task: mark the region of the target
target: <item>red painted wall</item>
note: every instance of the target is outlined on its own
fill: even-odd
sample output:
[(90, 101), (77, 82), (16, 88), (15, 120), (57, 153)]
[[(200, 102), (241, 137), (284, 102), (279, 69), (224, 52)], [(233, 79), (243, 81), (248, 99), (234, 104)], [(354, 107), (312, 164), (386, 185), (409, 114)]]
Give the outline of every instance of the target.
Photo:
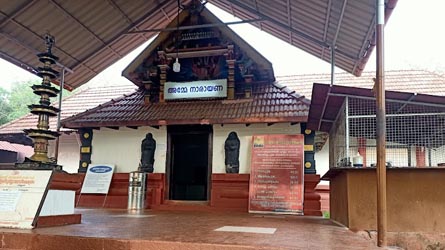
[[(146, 208), (171, 210), (178, 209), (184, 210), (227, 211), (226, 210), (248, 212), (249, 188), (249, 174), (213, 174), (210, 200), (208, 206), (198, 205), (192, 205), (185, 203), (179, 203), (170, 202), (165, 199), (165, 174), (159, 173), (148, 174), (147, 187)], [(49, 189), (73, 190), (76, 191), (76, 203), (78, 207), (105, 208), (127, 208), (129, 173), (114, 173), (108, 195), (96, 194), (80, 194), (82, 183), (84, 178), (84, 174), (75, 174), (57, 173), (54, 176)], [(306, 215), (321, 215), (320, 195), (316, 193), (315, 189), (320, 179), (319, 175), (305, 175), (305, 182), (304, 211)]]

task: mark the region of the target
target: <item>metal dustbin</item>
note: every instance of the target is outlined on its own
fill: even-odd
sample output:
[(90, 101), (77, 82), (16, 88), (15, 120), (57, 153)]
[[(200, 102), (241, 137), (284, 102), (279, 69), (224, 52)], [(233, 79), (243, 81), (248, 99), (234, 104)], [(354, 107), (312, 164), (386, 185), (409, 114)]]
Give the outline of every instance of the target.
[(130, 172), (129, 179), (128, 200), (127, 209), (132, 210), (140, 210), (145, 208), (145, 199), (146, 189), (145, 191), (146, 183), (146, 175), (148, 175), (144, 172), (140, 172), (136, 171), (134, 172)]

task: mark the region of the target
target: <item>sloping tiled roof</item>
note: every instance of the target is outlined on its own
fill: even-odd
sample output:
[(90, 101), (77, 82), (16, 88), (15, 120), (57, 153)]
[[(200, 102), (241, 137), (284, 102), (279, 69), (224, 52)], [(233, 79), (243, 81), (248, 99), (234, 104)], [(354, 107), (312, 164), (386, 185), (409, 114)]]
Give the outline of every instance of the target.
[(18, 152), (22, 154), (26, 157), (30, 157), (34, 152), (34, 151), (33, 147), (19, 144), (12, 143), (4, 141), (0, 141), (0, 150), (3, 150), (13, 152)]
[(182, 124), (205, 124), (226, 123), (301, 122), (306, 121), (308, 113), (309, 104), (308, 100), (297, 95), (292, 91), (284, 87), (273, 84), (253, 84), (253, 99), (223, 100), (178, 101), (173, 102), (144, 104), (143, 92), (137, 91), (129, 95), (124, 96), (120, 99), (114, 100), (96, 108), (64, 120), (62, 123), (65, 127), (73, 128), (86, 127), (107, 127), (130, 126), (148, 126)]
[[(394, 70), (390, 71), (385, 71), (385, 90), (415, 93), (420, 93), (424, 94), (445, 96), (445, 76), (435, 73), (422, 70)], [(331, 78), (330, 74), (309, 74), (305, 75), (280, 76), (276, 77), (277, 82), (292, 89), (305, 97), (311, 100), (312, 88), (313, 83), (330, 83)], [(362, 77), (356, 77), (348, 73), (339, 73), (335, 74), (335, 81), (334, 85), (365, 88), (371, 89), (374, 84), (373, 78), (375, 78), (376, 74), (375, 72), (363, 72)]]
[[(89, 88), (78, 92), (66, 98), (62, 102), (62, 106), (61, 119), (64, 119), (76, 114), (86, 111), (112, 99), (122, 96), (123, 94), (133, 92), (136, 88), (136, 86), (128, 85), (123, 85), (119, 86), (112, 86)], [(23, 133), (23, 129), (35, 128), (37, 124), (38, 116), (36, 115), (29, 114), (22, 117), (1, 126), (0, 127), (0, 134)], [(56, 130), (57, 122), (57, 117), (50, 117), (50, 130)], [(70, 130), (62, 128), (61, 131), (68, 131)], [(58, 102), (53, 105), (58, 107)]]

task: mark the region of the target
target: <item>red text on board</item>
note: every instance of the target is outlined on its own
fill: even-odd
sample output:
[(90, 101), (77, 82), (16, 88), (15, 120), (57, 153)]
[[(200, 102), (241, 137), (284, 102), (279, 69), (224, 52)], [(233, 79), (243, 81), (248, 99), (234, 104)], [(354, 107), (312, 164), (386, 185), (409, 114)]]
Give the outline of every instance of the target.
[(303, 177), (304, 139), (304, 135), (253, 135), (252, 151), (251, 170), (249, 192), (249, 212), (269, 212), (298, 214), (303, 212), (303, 197), (304, 193), (303, 186)]

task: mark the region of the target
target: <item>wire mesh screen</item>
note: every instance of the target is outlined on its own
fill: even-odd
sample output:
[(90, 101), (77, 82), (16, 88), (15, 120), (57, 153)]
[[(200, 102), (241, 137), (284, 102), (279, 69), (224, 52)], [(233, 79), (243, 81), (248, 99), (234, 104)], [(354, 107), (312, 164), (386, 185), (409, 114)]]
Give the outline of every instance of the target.
[(334, 156), (335, 161), (337, 167), (345, 167), (350, 165), (346, 159), (346, 132), (345, 105), (343, 105), (335, 122), (332, 130), (329, 137), (330, 139), (330, 151)]
[[(417, 103), (386, 100), (386, 165), (392, 167), (424, 167), (445, 166), (445, 105), (433, 105)], [(335, 165), (343, 167), (352, 166), (360, 167), (364, 166), (373, 167), (376, 163), (376, 102), (372, 99), (345, 97), (345, 105), (337, 119), (330, 135), (335, 138), (336, 146), (334, 157)]]

